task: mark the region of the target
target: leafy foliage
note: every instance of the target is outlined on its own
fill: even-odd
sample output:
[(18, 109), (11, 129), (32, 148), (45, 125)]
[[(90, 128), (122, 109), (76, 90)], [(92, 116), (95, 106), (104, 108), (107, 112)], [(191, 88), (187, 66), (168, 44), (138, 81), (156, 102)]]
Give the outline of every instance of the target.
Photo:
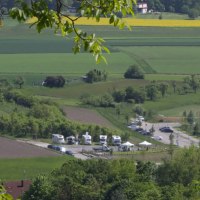
[(106, 81), (107, 77), (107, 73), (104, 71), (103, 71), (96, 69), (92, 69), (94, 70), (90, 70), (86, 75), (86, 79), (85, 77), (86, 82), (90, 83), (102, 81)]
[(14, 84), (19, 86), (20, 90), (21, 89), (25, 81), (24, 80), (20, 75), (19, 77), (18, 77), (14, 80)]
[(23, 200), (28, 200), (31, 196), (35, 199), (46, 200), (48, 195), (52, 194), (52, 198), (49, 195), (49, 199), (66, 200), (82, 200), (86, 199), (97, 200), (109, 200), (113, 199), (134, 200), (178, 200), (185, 199), (192, 200), (200, 198), (200, 185), (199, 168), (200, 164), (199, 153), (200, 149), (193, 147), (189, 149), (183, 149), (178, 152), (169, 160), (158, 166), (150, 162), (137, 162), (137, 166), (132, 160), (124, 159), (105, 160), (97, 159), (88, 160), (84, 161), (80, 160), (70, 160), (67, 162), (59, 169), (54, 170), (48, 177), (42, 178), (37, 178), (33, 181), (33, 185), (28, 192), (25, 193)]
[(80, 98), (81, 102), (85, 104), (91, 105), (97, 107), (114, 107), (115, 105), (113, 98), (110, 94), (106, 93), (106, 94), (99, 96), (94, 96), (87, 94), (82, 95)]
[(49, 87), (53, 88), (51, 87), (63, 87), (65, 84), (65, 78), (62, 76), (50, 76), (46, 77), (46, 78), (43, 83), (43, 86)]
[(13, 200), (14, 199), (11, 195), (6, 193), (6, 191), (4, 187), (0, 185), (0, 200)]
[(131, 65), (133, 66), (130, 66), (126, 72), (124, 73), (124, 77), (128, 79), (144, 79), (144, 75), (141, 71), (139, 67), (140, 66), (135, 65)]

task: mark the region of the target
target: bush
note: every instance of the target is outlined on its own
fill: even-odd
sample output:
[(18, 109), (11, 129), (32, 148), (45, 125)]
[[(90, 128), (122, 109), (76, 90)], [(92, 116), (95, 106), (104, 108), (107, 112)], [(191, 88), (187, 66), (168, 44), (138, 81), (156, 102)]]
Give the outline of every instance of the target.
[(90, 105), (97, 107), (113, 107), (115, 106), (113, 98), (110, 94), (105, 94), (101, 96), (92, 96), (88, 94), (85, 94), (81, 96), (80, 99), (82, 102), (82, 103)]
[(65, 81), (64, 77), (60, 76), (50, 76), (46, 77), (46, 78), (43, 83), (43, 86), (49, 87), (53, 88), (51, 87), (63, 87), (65, 85)]
[(140, 69), (138, 65), (132, 65), (132, 67), (131, 65), (125, 73), (124, 72), (124, 77), (127, 79), (144, 79), (144, 75)]
[(86, 75), (86, 82), (91, 83), (95, 82), (104, 81), (107, 79), (107, 73), (104, 71), (96, 70), (98, 69), (92, 69), (94, 70), (90, 70)]
[(133, 90), (135, 89), (130, 86), (126, 88), (125, 93), (126, 91), (126, 95), (125, 97), (126, 101), (129, 101), (130, 99), (134, 99), (135, 103), (144, 103), (145, 99), (145, 95), (144, 91), (140, 90), (142, 91)]
[(194, 19), (198, 17), (199, 15), (199, 11), (198, 10), (194, 8), (195, 9), (191, 9), (188, 11), (188, 15), (190, 19)]

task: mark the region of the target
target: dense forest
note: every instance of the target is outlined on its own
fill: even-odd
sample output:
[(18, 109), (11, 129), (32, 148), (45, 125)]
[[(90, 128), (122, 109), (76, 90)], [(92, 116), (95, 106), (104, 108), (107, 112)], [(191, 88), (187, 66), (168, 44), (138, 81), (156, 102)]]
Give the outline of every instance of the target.
[(96, 159), (84, 161), (74, 159), (67, 162), (59, 169), (57, 169), (47, 176), (39, 176), (34, 180), (32, 185), (22, 198), (22, 200), (56, 200), (120, 200), (181, 200), (185, 199), (190, 200), (196, 200), (200, 198), (200, 173), (200, 148), (191, 147), (190, 149), (184, 149), (179, 151), (169, 160), (165, 160), (163, 165), (159, 165), (149, 162), (138, 162), (136, 163), (132, 160), (123, 159), (119, 160), (106, 160)]

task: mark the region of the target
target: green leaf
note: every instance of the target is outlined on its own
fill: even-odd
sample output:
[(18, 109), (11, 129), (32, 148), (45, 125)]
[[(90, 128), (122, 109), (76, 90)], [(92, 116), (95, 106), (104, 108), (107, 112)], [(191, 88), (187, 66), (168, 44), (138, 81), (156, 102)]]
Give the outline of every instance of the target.
[(109, 22), (111, 25), (114, 21), (114, 16), (113, 14), (110, 18)]

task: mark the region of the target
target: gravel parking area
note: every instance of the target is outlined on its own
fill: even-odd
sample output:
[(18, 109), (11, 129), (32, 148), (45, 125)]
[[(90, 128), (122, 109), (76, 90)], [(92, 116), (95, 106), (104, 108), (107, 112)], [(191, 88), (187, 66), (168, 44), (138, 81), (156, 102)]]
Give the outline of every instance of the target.
[(171, 127), (174, 131), (173, 136), (174, 134), (174, 138), (173, 143), (178, 146), (181, 147), (188, 147), (192, 145), (198, 146), (200, 142), (200, 140), (191, 136), (188, 135), (182, 132), (175, 129), (181, 125), (178, 123), (154, 123), (154, 124), (146, 122), (143, 122), (142, 124), (142, 128), (145, 130), (149, 130), (153, 125), (155, 130), (154, 135), (158, 137), (158, 136), (162, 137), (162, 140), (159, 141), (166, 144), (170, 144), (170, 140), (169, 139), (170, 133), (161, 132), (159, 129), (159, 128), (166, 127)]

